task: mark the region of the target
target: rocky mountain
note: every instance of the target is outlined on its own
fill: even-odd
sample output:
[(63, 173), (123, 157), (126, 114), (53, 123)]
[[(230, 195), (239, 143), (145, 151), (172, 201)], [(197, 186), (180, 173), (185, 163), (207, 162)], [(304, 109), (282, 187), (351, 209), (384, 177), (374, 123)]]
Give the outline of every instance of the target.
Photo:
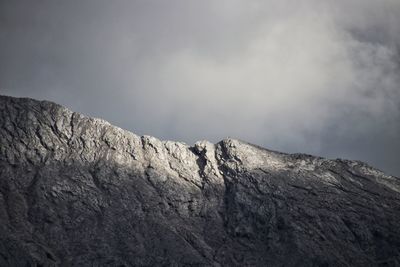
[(239, 140), (226, 139), (214, 144), (202, 140), (191, 146), (179, 142), (161, 141), (151, 136), (139, 136), (111, 125), (103, 120), (86, 117), (51, 102), (0, 96), (0, 266), (400, 266), (400, 179), (383, 173), (361, 162), (345, 160), (332, 160), (301, 154), (286, 154), (268, 150)]

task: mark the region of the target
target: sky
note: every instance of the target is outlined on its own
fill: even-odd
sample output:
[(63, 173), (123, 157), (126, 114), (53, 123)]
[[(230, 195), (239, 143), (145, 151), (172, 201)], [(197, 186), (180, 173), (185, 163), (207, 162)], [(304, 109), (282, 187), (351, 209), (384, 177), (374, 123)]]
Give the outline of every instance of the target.
[(72, 1), (50, 0), (27, 1), (13, 0), (0, 0), (0, 94), (50, 100), (87, 115), (105, 119), (115, 125), (141, 135), (152, 135), (164, 140), (178, 140), (189, 144), (206, 139), (215, 143), (227, 137), (240, 139), (275, 150), (292, 153), (305, 153), (327, 157), (361, 160), (390, 174), (400, 176), (400, 0), (394, 0), (275, 0), (201, 0), (146, 0), (136, 1), (76, 0)]

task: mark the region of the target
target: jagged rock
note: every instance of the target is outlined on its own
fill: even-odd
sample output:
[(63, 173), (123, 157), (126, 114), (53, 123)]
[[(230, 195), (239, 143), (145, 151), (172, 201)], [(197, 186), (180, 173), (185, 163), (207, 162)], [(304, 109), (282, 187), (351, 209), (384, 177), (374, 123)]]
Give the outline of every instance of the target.
[(216, 144), (202, 141), (190, 146), (183, 143), (159, 140), (149, 136), (139, 136), (111, 125), (105, 121), (86, 117), (51, 102), (1, 96), (0, 104), (0, 266), (273, 266), (400, 266), (400, 180), (357, 161), (331, 160), (300, 154), (286, 154), (272, 151), (233, 139), (226, 139)]

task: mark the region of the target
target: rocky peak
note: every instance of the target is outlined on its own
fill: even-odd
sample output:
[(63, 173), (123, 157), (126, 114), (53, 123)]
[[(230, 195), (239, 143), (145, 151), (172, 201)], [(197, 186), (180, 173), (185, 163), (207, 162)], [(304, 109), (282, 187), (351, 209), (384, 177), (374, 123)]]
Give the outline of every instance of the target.
[(265, 149), (242, 141), (229, 138), (214, 144), (202, 140), (191, 146), (179, 142), (165, 141), (149, 136), (139, 136), (110, 124), (104, 120), (87, 117), (50, 102), (0, 96), (0, 266), (110, 265), (129, 266), (372, 266), (380, 265), (391, 266), (400, 265), (400, 183), (398, 178), (387, 175), (361, 162), (345, 160), (332, 160), (301, 154), (286, 154)]

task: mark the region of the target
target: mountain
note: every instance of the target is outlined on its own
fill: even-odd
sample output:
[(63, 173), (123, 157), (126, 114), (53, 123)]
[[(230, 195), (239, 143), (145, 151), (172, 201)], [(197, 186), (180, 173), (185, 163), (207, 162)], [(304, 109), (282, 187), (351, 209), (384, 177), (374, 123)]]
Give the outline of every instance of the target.
[(358, 161), (332, 160), (301, 154), (285, 154), (269, 150), (238, 140), (226, 139), (214, 144), (203, 140), (191, 146), (179, 142), (161, 141), (151, 136), (139, 136), (114, 126), (103, 120), (87, 117), (50, 102), (0, 96), (0, 266), (400, 266), (400, 180)]

